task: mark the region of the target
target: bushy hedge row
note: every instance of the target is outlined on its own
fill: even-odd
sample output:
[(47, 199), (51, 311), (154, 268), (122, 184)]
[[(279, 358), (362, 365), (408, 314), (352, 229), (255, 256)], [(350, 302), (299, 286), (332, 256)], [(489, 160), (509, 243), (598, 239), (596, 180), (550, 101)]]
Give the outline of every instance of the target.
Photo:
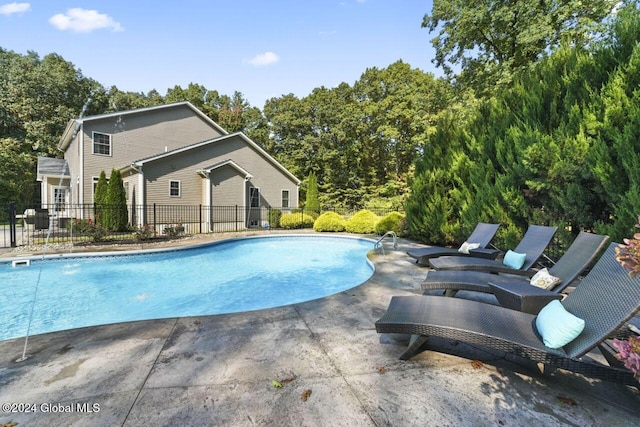
[(289, 214), (284, 214), (280, 219), (280, 226), (285, 229), (308, 228), (312, 226), (315, 231), (322, 232), (339, 232), (346, 231), (351, 233), (364, 234), (370, 234), (372, 233), (383, 234), (389, 231), (393, 231), (400, 236), (406, 235), (405, 224), (405, 216), (398, 212), (392, 212), (381, 218), (368, 210), (361, 210), (348, 219), (347, 219), (335, 212), (326, 212), (321, 215), (314, 221), (313, 216), (296, 212)]

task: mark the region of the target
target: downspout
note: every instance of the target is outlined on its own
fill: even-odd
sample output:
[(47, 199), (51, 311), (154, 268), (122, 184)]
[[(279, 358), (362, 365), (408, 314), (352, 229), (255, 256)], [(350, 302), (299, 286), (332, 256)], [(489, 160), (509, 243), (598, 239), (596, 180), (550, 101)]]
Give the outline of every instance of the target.
[(129, 166), (138, 173), (138, 182), (136, 194), (137, 200), (135, 201), (137, 206), (143, 206), (143, 211), (141, 215), (137, 215), (138, 225), (141, 229), (145, 225), (146, 213), (144, 210), (145, 191), (144, 180), (144, 174), (141, 166), (140, 166), (133, 163)]
[(204, 199), (205, 213), (204, 220), (206, 232), (212, 232), (211, 225), (212, 199), (212, 192), (210, 175), (210, 171), (204, 170), (198, 170), (197, 173), (205, 179), (204, 189), (205, 189)]
[(251, 179), (254, 176), (250, 175), (246, 175), (244, 179), (243, 188), (243, 201), (246, 205), (245, 206), (245, 218), (244, 222), (245, 228), (249, 228), (249, 223), (251, 211), (251, 200), (247, 201), (247, 184)]

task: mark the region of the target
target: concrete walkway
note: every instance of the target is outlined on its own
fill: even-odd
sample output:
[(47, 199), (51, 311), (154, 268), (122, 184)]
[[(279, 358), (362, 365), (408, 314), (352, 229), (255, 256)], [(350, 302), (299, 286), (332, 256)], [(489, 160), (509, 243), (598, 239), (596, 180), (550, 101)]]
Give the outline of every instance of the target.
[[(365, 284), (327, 298), (280, 308), (236, 314), (146, 321), (80, 329), (30, 337), (27, 361), (15, 362), (22, 354), (24, 339), (0, 341), (0, 404), (14, 403), (21, 412), (0, 412), (0, 426), (249, 426), (258, 425), (287, 426), (542, 426), (640, 426), (640, 395), (632, 388), (591, 380), (561, 370), (545, 377), (529, 367), (515, 365), (500, 356), (455, 343), (434, 343), (465, 356), (465, 358), (427, 351), (407, 362), (397, 359), (405, 347), (389, 337), (375, 333), (374, 322), (382, 315), (392, 295), (419, 294), (426, 268), (417, 266), (404, 252), (413, 244), (403, 240), (398, 250), (371, 256), (377, 271)], [(471, 360), (482, 359), (485, 363), (472, 365)]]

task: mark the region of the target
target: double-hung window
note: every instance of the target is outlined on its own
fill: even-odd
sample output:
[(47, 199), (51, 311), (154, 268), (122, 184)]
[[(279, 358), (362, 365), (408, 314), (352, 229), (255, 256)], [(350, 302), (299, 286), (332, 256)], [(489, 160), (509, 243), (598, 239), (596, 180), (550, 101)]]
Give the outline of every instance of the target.
[(290, 206), (290, 194), (289, 190), (282, 190), (281, 207), (284, 208), (289, 208)]
[(170, 193), (170, 197), (181, 197), (181, 185), (180, 181), (176, 181), (172, 180), (171, 182), (170, 180), (170, 187), (169, 191)]
[(111, 156), (111, 150), (112, 146), (111, 135), (97, 132), (93, 132), (93, 154), (100, 155)]

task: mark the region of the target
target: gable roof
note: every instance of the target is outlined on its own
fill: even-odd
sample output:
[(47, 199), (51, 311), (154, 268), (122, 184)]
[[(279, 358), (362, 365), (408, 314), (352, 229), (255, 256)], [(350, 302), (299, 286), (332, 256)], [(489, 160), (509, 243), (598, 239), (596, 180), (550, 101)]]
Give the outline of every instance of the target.
[(64, 131), (58, 144), (58, 149), (64, 152), (75, 136), (82, 125), (87, 122), (113, 117), (118, 117), (128, 115), (144, 113), (156, 110), (171, 108), (178, 106), (183, 105), (191, 109), (200, 117), (215, 128), (225, 136), (228, 132), (188, 101), (182, 101), (173, 103), (141, 108), (130, 110), (115, 112), (73, 119), (69, 121)]
[(67, 178), (70, 176), (69, 169), (68, 165), (65, 159), (53, 158), (39, 156), (37, 159), (37, 180), (41, 181), (44, 176), (51, 176), (56, 177)]
[[(146, 163), (161, 159), (211, 144), (217, 143), (237, 136), (244, 140), (247, 144), (259, 153), (277, 168), (291, 179), (298, 185), (302, 182), (263, 149), (249, 138), (243, 132), (237, 132), (230, 134), (224, 135), (216, 138), (192, 144), (152, 156), (135, 161), (129, 166), (134, 169), (142, 166)], [(211, 170), (215, 167), (212, 167), (206, 170)]]
[(247, 171), (232, 160), (229, 159), (224, 161), (217, 163), (209, 167), (201, 169), (201, 170), (197, 172), (201, 172), (204, 174), (210, 174), (214, 170), (222, 167), (228, 165), (236, 169), (239, 173), (243, 174), (245, 178), (252, 178), (253, 176)]

